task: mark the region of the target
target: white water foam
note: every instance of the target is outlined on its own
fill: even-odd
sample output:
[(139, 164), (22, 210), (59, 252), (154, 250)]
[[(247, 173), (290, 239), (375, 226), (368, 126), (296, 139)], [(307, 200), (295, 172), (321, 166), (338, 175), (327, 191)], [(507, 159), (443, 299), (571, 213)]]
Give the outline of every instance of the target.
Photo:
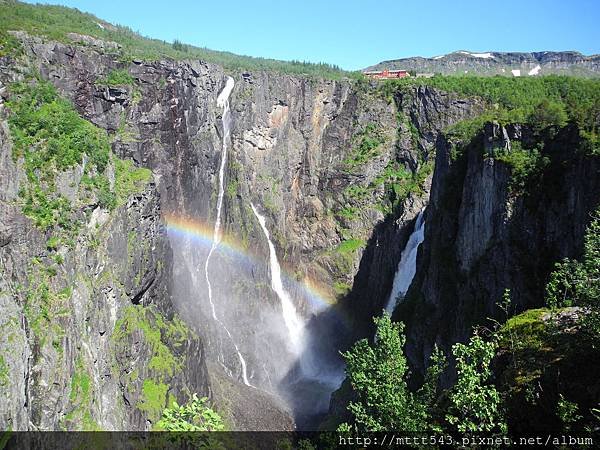
[(408, 240), (407, 244), (402, 252), (400, 261), (394, 278), (392, 290), (385, 309), (389, 314), (393, 313), (399, 298), (403, 298), (407, 291), (413, 279), (416, 272), (416, 264), (417, 252), (419, 245), (423, 242), (425, 222), (422, 209), (416, 220), (414, 229)]

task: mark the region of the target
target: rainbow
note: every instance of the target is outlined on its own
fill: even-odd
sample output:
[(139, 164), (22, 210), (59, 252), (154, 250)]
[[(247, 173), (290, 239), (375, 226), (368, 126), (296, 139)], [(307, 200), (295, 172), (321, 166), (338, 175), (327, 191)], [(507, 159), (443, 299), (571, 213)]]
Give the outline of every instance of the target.
[[(213, 225), (198, 220), (172, 214), (165, 214), (168, 233), (178, 236), (185, 237), (202, 246), (208, 248), (212, 246), (214, 232)], [(336, 299), (321, 285), (309, 277), (305, 277), (302, 281), (298, 281), (282, 266), (282, 275), (285, 279), (286, 284), (292, 285), (302, 293), (316, 312), (336, 304)], [(223, 233), (218, 249), (242, 263), (250, 267), (258, 265), (260, 260), (265, 257), (251, 253), (247, 246), (235, 237), (227, 233)]]

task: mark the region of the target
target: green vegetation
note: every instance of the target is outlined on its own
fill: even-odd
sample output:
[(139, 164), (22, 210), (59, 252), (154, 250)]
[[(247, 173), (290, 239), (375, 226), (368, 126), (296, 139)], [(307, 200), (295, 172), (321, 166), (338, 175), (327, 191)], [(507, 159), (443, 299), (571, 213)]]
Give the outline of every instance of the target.
[(355, 427), (361, 431), (381, 431), (392, 430), (404, 432), (418, 432), (424, 429), (425, 410), (408, 388), (407, 381), (408, 366), (403, 351), (405, 339), (402, 333), (404, 325), (397, 323), (392, 323), (388, 314), (384, 313), (381, 318), (374, 318), (377, 329), (375, 340), (372, 345), (365, 339), (359, 341), (348, 351), (342, 354), (346, 362), (346, 371), (350, 382), (356, 394), (357, 400), (349, 402), (348, 409), (353, 415)]
[[(476, 117), (459, 122), (443, 131), (451, 146), (450, 157), (456, 161), (469, 145), (482, 145), (480, 137), (486, 123), (496, 122), (504, 126), (512, 124), (522, 125), (525, 134), (530, 136), (522, 142), (512, 139), (511, 150), (495, 150), (490, 156), (511, 167), (510, 194), (519, 195), (526, 193), (528, 184), (535, 183), (550, 161), (550, 154), (544, 151), (544, 146), (552, 140), (562, 128), (570, 124), (576, 125), (582, 139), (578, 151), (589, 155), (600, 154), (597, 117), (600, 113), (600, 80), (557, 76), (519, 78), (462, 76), (436, 76), (432, 78), (391, 80), (379, 85), (378, 89), (383, 96), (391, 100), (397, 93), (411, 91), (413, 86), (425, 84), (463, 96), (481, 97), (488, 103), (485, 111)], [(406, 122), (405, 118), (400, 117), (399, 122)]]
[(511, 177), (509, 187), (511, 193), (517, 194), (525, 191), (527, 181), (535, 174), (540, 174), (544, 168), (548, 165), (550, 161), (548, 157), (542, 156), (537, 149), (523, 149), (519, 141), (513, 141), (510, 150), (502, 150), (494, 155), (495, 159), (503, 162), (511, 167)]
[(3, 355), (0, 355), (0, 387), (4, 387), (8, 385), (10, 380), (9, 375), (9, 369), (7, 364), (6, 363)]
[(336, 296), (341, 297), (345, 296), (351, 289), (351, 285), (349, 283), (341, 281), (335, 281), (333, 285), (334, 293), (335, 291)]
[[(343, 355), (347, 365), (346, 371), (356, 398), (348, 404), (348, 410), (353, 416), (353, 426), (358, 432), (373, 431), (421, 432), (429, 430), (441, 433), (457, 433), (505, 432), (501, 413), (500, 396), (490, 381), (491, 375), (490, 363), (496, 349), (495, 341), (486, 342), (476, 334), (467, 344), (457, 344), (453, 346), (453, 354), (457, 362), (458, 381), (446, 394), (450, 402), (440, 403), (443, 394), (439, 388), (439, 380), (446, 367), (446, 358), (436, 346), (430, 357), (430, 362), (422, 387), (413, 392), (408, 387), (408, 368), (403, 349), (405, 341), (402, 323), (393, 323), (385, 311), (381, 318), (374, 318), (377, 328), (375, 339), (371, 345), (366, 339), (359, 341)], [(351, 429), (348, 424), (342, 424), (337, 430), (343, 432)]]
[[(353, 267), (356, 253), (366, 245), (363, 239), (349, 238), (344, 240), (334, 248), (329, 250), (325, 253), (336, 272), (339, 277), (344, 277), (353, 272)], [(338, 295), (343, 295), (349, 291), (350, 287), (347, 281), (338, 281), (334, 285), (334, 289)]]
[(584, 239), (584, 249), (581, 261), (565, 259), (557, 264), (549, 279), (546, 289), (546, 302), (552, 308), (556, 308), (572, 306), (579, 306), (587, 309), (588, 313), (586, 314), (582, 324), (587, 333), (600, 344), (600, 215), (600, 208), (594, 212), (593, 218), (588, 227)]
[[(387, 315), (374, 319), (377, 326), (376, 336), (372, 343), (366, 340), (359, 341), (343, 356), (346, 361), (348, 379), (353, 390), (348, 408), (353, 420), (351, 425), (343, 424), (337, 430), (341, 432), (360, 431), (401, 431), (426, 430), (458, 436), (472, 436), (484, 433), (501, 436), (511, 433), (522, 434), (533, 424), (552, 427), (554, 431), (592, 433), (598, 426), (597, 396), (587, 390), (591, 383), (597, 382), (597, 356), (600, 332), (599, 319), (600, 301), (600, 209), (594, 215), (585, 235), (583, 256), (580, 261), (568, 260), (558, 263), (547, 285), (547, 300), (551, 308), (532, 309), (510, 318), (503, 324), (495, 320), (494, 330), (478, 329), (466, 344), (457, 343), (451, 348), (456, 365), (457, 381), (446, 391), (439, 390), (439, 379), (446, 367), (444, 355), (437, 348), (433, 351), (423, 385), (418, 389), (408, 389), (408, 374), (404, 349), (403, 325), (392, 323)], [(510, 291), (506, 291), (500, 307), (508, 316), (510, 311)], [(495, 357), (495, 374), (492, 373), (492, 361)]]
[(76, 368), (75, 372), (72, 379), (71, 385), (70, 400), (72, 403), (77, 401), (81, 402), (85, 402), (89, 400), (90, 396), (90, 378), (88, 374), (85, 370), (81, 357), (77, 359), (75, 368)]
[(336, 249), (339, 253), (352, 253), (356, 251), (365, 245), (365, 241), (358, 239), (351, 239), (340, 242)]
[(135, 80), (128, 72), (126, 69), (116, 69), (111, 71), (104, 77), (97, 80), (96, 83), (97, 85), (106, 86), (130, 86), (134, 85)]
[(433, 171), (433, 161), (421, 162), (418, 168), (414, 173), (403, 166), (395, 162), (391, 162), (385, 169), (383, 173), (377, 177), (374, 183), (378, 185), (383, 184), (385, 195), (379, 206), (380, 210), (385, 214), (391, 214), (412, 194), (420, 195), (424, 193), (424, 185), (427, 178)]
[(21, 44), (15, 37), (6, 32), (6, 30), (0, 27), (0, 57), (9, 56), (19, 56), (22, 52)]
[(229, 199), (233, 199), (236, 197), (238, 189), (239, 189), (239, 181), (236, 179), (230, 179), (227, 185), (226, 190), (227, 196)]
[[(581, 151), (591, 154), (600, 154), (600, 142), (598, 136), (598, 123), (597, 118), (600, 114), (600, 80), (560, 76), (530, 77), (515, 77), (436, 76), (429, 78), (391, 80), (379, 85), (379, 92), (391, 101), (397, 92), (404, 91), (416, 85), (426, 84), (439, 89), (465, 96), (480, 97), (487, 101), (487, 110), (477, 117), (459, 122), (445, 131), (447, 137), (452, 146), (451, 155), (453, 160), (457, 159), (466, 145), (480, 133), (485, 123), (495, 121), (502, 125), (522, 123), (534, 131), (538, 147), (543, 146), (544, 141), (555, 136), (560, 129), (569, 123), (576, 124), (583, 139)], [(528, 149), (518, 148), (514, 155), (507, 152), (499, 157), (514, 168), (510, 188), (511, 192), (517, 194), (521, 193), (527, 180), (545, 166), (547, 159), (540, 157), (539, 149), (534, 146)]]
[(542, 132), (547, 129), (554, 127), (560, 128), (565, 126), (569, 118), (566, 109), (565, 104), (562, 102), (543, 99), (528, 116), (528, 121), (538, 132)]
[(48, 342), (52, 342), (56, 351), (62, 354), (62, 338), (64, 334), (60, 318), (66, 308), (66, 304), (72, 293), (69, 287), (58, 290), (54, 287), (51, 279), (56, 273), (52, 266), (47, 265), (37, 258), (32, 258), (27, 268), (27, 284), (21, 290), (24, 297), (24, 314), (35, 341), (42, 349)]
[[(75, 9), (52, 5), (34, 5), (13, 1), (0, 2), (0, 39), (9, 30), (23, 30), (31, 34), (38, 35), (62, 42), (72, 43), (67, 34), (74, 32), (90, 36), (107, 41), (117, 42), (122, 48), (109, 51), (117, 52), (122, 60), (140, 59), (153, 60), (168, 58), (177, 59), (199, 59), (221, 65), (229, 71), (254, 70), (265, 70), (333, 79), (340, 79), (345, 77), (362, 78), (362, 74), (355, 72), (346, 72), (333, 65), (322, 63), (315, 64), (297, 61), (285, 61), (236, 55), (232, 53), (211, 50), (183, 44), (177, 40), (172, 43), (144, 37), (127, 27), (116, 25), (112, 25), (89, 14), (81, 12)], [(5, 51), (3, 47), (0, 52)]]
[(188, 46), (177, 39), (175, 39), (172, 44), (172, 46), (174, 50), (186, 53), (189, 51), (189, 47)]
[(99, 431), (100, 427), (93, 419), (90, 412), (92, 398), (91, 385), (91, 379), (84, 365), (83, 359), (80, 355), (75, 362), (75, 371), (71, 383), (71, 387), (69, 399), (70, 405), (73, 409), (64, 417), (64, 425), (68, 425), (68, 429), (79, 429), (85, 431)]
[(132, 160), (125, 160), (115, 159), (115, 183), (114, 190), (116, 197), (117, 206), (123, 205), (132, 194), (138, 193), (143, 191), (152, 178), (152, 171), (146, 168), (134, 168)]
[(356, 145), (351, 151), (349, 155), (344, 162), (344, 164), (348, 170), (352, 171), (358, 168), (375, 157), (379, 154), (379, 147), (386, 141), (382, 130), (373, 123), (368, 123), (362, 131), (355, 136)]
[[(152, 306), (131, 305), (124, 310), (121, 317), (117, 322), (112, 335), (112, 339), (118, 353), (130, 346), (130, 339), (140, 340), (140, 334), (144, 344), (143, 351), (148, 352), (150, 359), (148, 365), (149, 372), (148, 377), (144, 379), (141, 386), (140, 400), (135, 406), (145, 412), (150, 420), (154, 423), (160, 419), (163, 409), (174, 400), (169, 393), (169, 385), (173, 377), (183, 369), (185, 358), (183, 352), (184, 346), (191, 332), (185, 324), (176, 317), (168, 320)], [(127, 375), (127, 389), (139, 390), (138, 383), (139, 374), (134, 371)]]
[(141, 332), (152, 354), (149, 367), (158, 379), (168, 379), (183, 368), (183, 358), (174, 354), (173, 351), (182, 348), (190, 332), (186, 325), (176, 317), (171, 320), (167, 320), (157, 311), (151, 307), (143, 307), (139, 305), (131, 305), (124, 310), (121, 319), (116, 323), (113, 338), (115, 342), (121, 343), (134, 332)]
[[(56, 175), (77, 165), (83, 165), (84, 155), (88, 158), (80, 185), (94, 195), (87, 200), (91, 203), (95, 197), (100, 206), (110, 210), (123, 204), (130, 195), (142, 191), (151, 178), (151, 171), (143, 168), (134, 168), (132, 161), (115, 158), (112, 154), (106, 133), (81, 117), (68, 100), (59, 97), (55, 89), (50, 83), (30, 78), (27, 82), (16, 83), (10, 86), (11, 97), (7, 103), (10, 113), (8, 120), (14, 145), (13, 158), (23, 158), (27, 181), (20, 191), (23, 213), (34, 221), (35, 225), (45, 230), (57, 225), (59, 232), (48, 245), (50, 249), (62, 237), (66, 236), (65, 241), (72, 241), (80, 226), (75, 216), (74, 205), (57, 191), (55, 181)], [(115, 184), (112, 190), (105, 172), (111, 161), (115, 170)]]
[(28, 82), (16, 83), (10, 86), (11, 98), (7, 105), (11, 111), (9, 119), (14, 146), (14, 157), (24, 156), (28, 179), (33, 182), (36, 178), (47, 179), (53, 170), (63, 170), (81, 163), (84, 153), (90, 158), (90, 165), (99, 172), (103, 172), (109, 160), (110, 149), (106, 133), (89, 122), (81, 118), (70, 102), (59, 97), (55, 89), (50, 83), (37, 80), (37, 82)]
[(387, 81), (380, 86), (380, 90), (384, 96), (391, 97), (396, 91), (415, 85), (428, 85), (449, 92), (454, 92), (462, 96), (476, 96), (487, 100), (492, 106), (489, 115), (502, 123), (531, 123), (541, 127), (554, 125), (561, 126), (568, 120), (574, 122), (596, 142), (598, 130), (597, 118), (600, 111), (600, 80), (560, 76), (528, 77), (508, 77), (446, 76), (435, 76), (431, 78), (409, 78)]
[(525, 350), (527, 349), (542, 350), (548, 337), (548, 327), (543, 319), (544, 315), (548, 314), (549, 310), (545, 308), (531, 309), (526, 311), (507, 320), (502, 326), (499, 333), (500, 338), (499, 345), (506, 348), (510, 348), (512, 352)]
[(224, 425), (223, 421), (219, 414), (212, 409), (208, 404), (208, 400), (206, 397), (198, 398), (196, 394), (193, 394), (191, 400), (184, 405), (179, 405), (175, 402), (168, 408), (163, 411), (162, 417), (156, 425), (155, 429), (159, 430), (183, 432), (200, 431), (224, 431)]
[(81, 163), (84, 153), (89, 157), (88, 171), (103, 172), (109, 160), (110, 150), (105, 133), (80, 117), (69, 102), (59, 97), (50, 83), (39, 81), (17, 83), (10, 86), (11, 97), (7, 105), (11, 112), (8, 120), (14, 145), (12, 154), (16, 158), (23, 157), (27, 182), (20, 192), (24, 214), (31, 218), (38, 227), (46, 229), (56, 225), (66, 232), (74, 235), (77, 231), (77, 225), (71, 218), (71, 206), (68, 200), (56, 191), (54, 180), (56, 173)]
[(139, 409), (147, 413), (150, 420), (154, 422), (160, 417), (161, 412), (165, 407), (167, 403), (167, 397), (168, 387), (166, 383), (156, 382), (151, 379), (145, 379), (143, 383), (142, 392), (142, 400), (135, 406)]
[(573, 424), (582, 418), (582, 416), (578, 414), (578, 406), (576, 403), (566, 400), (562, 393), (559, 396), (559, 400), (557, 404), (557, 415), (562, 423), (565, 430), (570, 431), (572, 424)]
[(506, 433), (507, 429), (503, 417), (500, 394), (491, 383), (491, 370), (490, 365), (497, 348), (497, 344), (494, 340), (486, 341), (476, 334), (470, 340), (468, 344), (457, 343), (453, 347), (453, 354), (456, 359), (457, 372), (458, 378), (449, 395), (451, 404), (446, 419), (451, 425), (455, 426), (459, 433), (464, 434), (468, 433), (489, 432)]

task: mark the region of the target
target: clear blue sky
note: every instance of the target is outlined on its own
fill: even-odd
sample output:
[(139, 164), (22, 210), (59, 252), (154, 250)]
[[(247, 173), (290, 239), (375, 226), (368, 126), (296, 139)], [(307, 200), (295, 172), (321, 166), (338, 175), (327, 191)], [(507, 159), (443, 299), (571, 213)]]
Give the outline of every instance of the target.
[(600, 0), (510, 0), (498, 1), (474, 0), (304, 0), (286, 1), (250, 0), (210, 1), (176, 0), (148, 1), (128, 0), (58, 0), (47, 2), (62, 4), (90, 12), (107, 21), (127, 26), (148, 36), (170, 41), (176, 38), (186, 43), (247, 55), (334, 63), (346, 69), (360, 69), (384, 60), (413, 56), (434, 56), (461, 49), (477, 51), (515, 51), (578, 50), (585, 54), (600, 53)]

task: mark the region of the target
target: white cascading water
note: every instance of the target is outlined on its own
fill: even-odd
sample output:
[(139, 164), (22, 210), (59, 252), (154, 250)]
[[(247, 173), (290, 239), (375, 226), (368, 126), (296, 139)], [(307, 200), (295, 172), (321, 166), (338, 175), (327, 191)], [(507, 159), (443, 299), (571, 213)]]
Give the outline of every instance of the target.
[(281, 275), (281, 269), (279, 264), (274, 246), (270, 238), (269, 232), (266, 226), (266, 219), (257, 210), (251, 202), (251, 207), (255, 215), (259, 222), (268, 243), (270, 256), (271, 287), (280, 300), (282, 308), (284, 322), (288, 331), (291, 345), (291, 350), (297, 355), (301, 350), (303, 330), (304, 325), (298, 315), (290, 296), (283, 286)]
[(421, 210), (416, 220), (414, 229), (401, 255), (401, 258), (396, 271), (390, 296), (386, 305), (385, 309), (391, 316), (399, 299), (404, 297), (413, 279), (416, 272), (416, 264), (417, 252), (419, 245), (423, 242), (425, 222), (424, 219), (424, 210)]
[(212, 312), (213, 319), (221, 325), (230, 339), (236, 351), (242, 370), (242, 378), (245, 385), (251, 386), (248, 379), (246, 362), (242, 355), (231, 334), (225, 325), (217, 316), (212, 295), (212, 288), (209, 275), (209, 262), (213, 253), (218, 246), (221, 240), (221, 216), (224, 193), (224, 177), (226, 164), (228, 143), (230, 137), (231, 119), (231, 115), (229, 105), (229, 97), (233, 89), (235, 83), (232, 77), (228, 77), (225, 86), (217, 98), (217, 106), (223, 108), (222, 119), (223, 134), (222, 141), (222, 150), (221, 161), (219, 171), (219, 181), (217, 205), (217, 211), (211, 248), (206, 259), (204, 269), (208, 292), (208, 297)]

